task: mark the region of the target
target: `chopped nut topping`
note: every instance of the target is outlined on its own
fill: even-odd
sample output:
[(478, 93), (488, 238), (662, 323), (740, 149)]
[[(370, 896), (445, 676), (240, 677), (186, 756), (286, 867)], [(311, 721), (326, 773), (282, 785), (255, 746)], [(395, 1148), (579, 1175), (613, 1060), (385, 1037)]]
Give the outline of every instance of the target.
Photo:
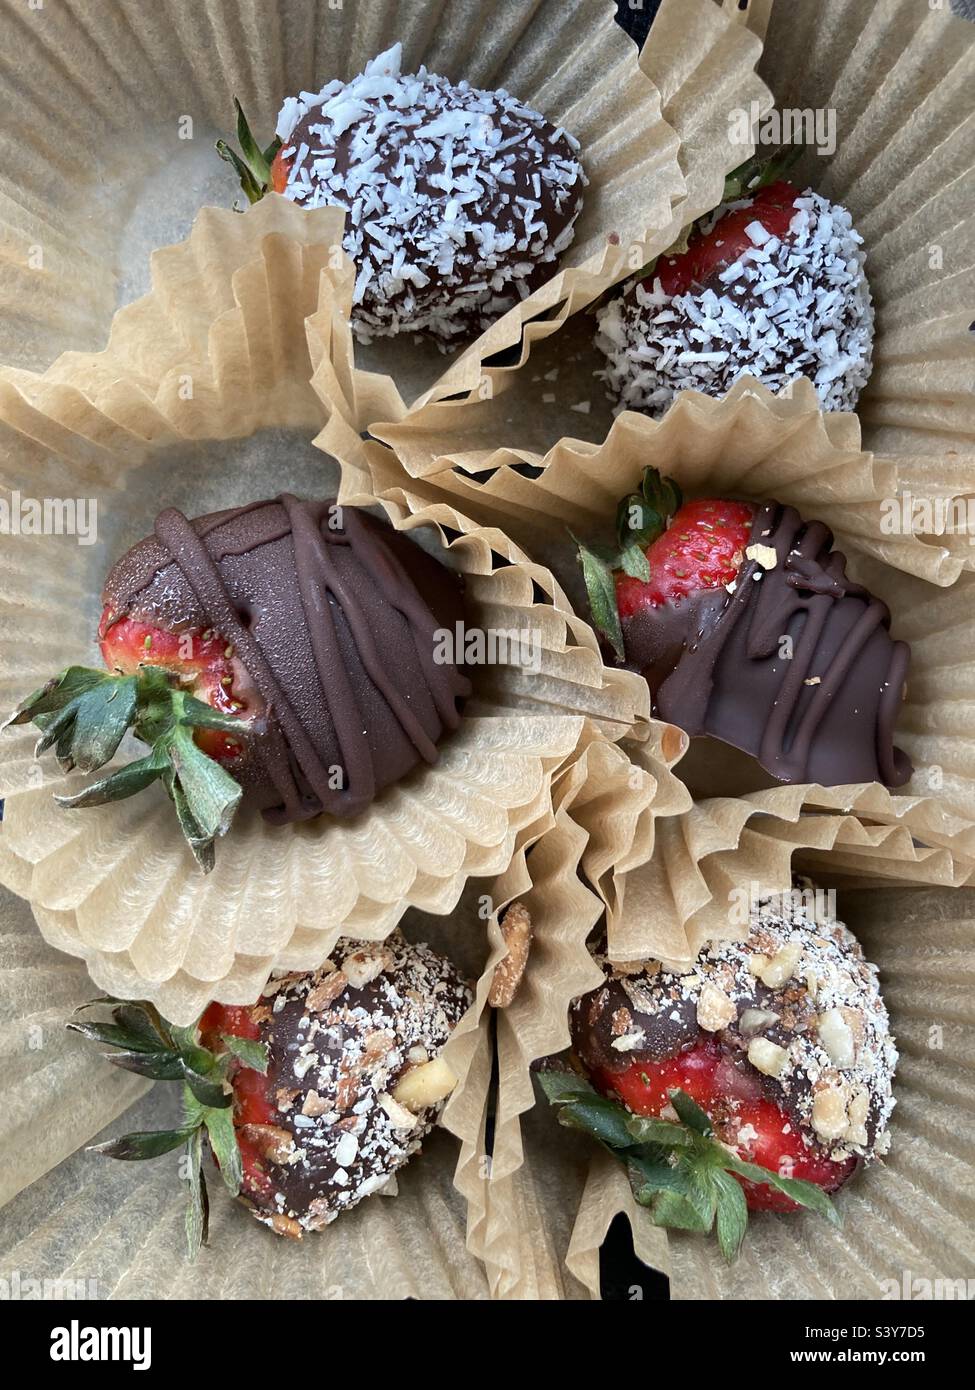
[(301, 1113), (308, 1117), (318, 1117), (327, 1112), (331, 1107), (329, 1102), (320, 1096), (314, 1089), (306, 1094), (302, 1107)]
[(622, 977), (634, 975), (643, 975), (650, 976), (660, 972), (660, 961), (649, 962), (633, 961), (614, 961), (608, 963), (610, 973), (615, 977)]
[(729, 1025), (737, 1016), (736, 1006), (726, 993), (710, 982), (706, 982), (701, 991), (697, 1005), (696, 1016), (699, 1027), (708, 1032), (717, 1032)]
[(391, 953), (380, 944), (372, 948), (363, 948), (345, 957), (343, 964), (343, 970), (351, 987), (359, 989), (376, 979), (379, 975), (392, 968), (393, 960)]
[(777, 553), (774, 547), (756, 543), (747, 547), (745, 551), (746, 558), (754, 561), (765, 570), (771, 570), (777, 567), (778, 560)]
[(406, 1108), (396, 1100), (394, 1096), (388, 1093), (383, 1093), (378, 1096), (378, 1102), (389, 1118), (393, 1128), (409, 1130), (416, 1127), (418, 1116)]
[(514, 902), (507, 909), (499, 923), (508, 953), (495, 968), (488, 1000), (491, 1007), (498, 1009), (508, 1007), (514, 998), (522, 979), (526, 968), (532, 941), (532, 924), (530, 915), (522, 903)]
[(853, 1034), (840, 1009), (833, 1008), (819, 1015), (817, 1022), (819, 1039), (833, 1064), (840, 1069), (852, 1067), (855, 1061), (855, 1052)]
[(302, 1229), (297, 1221), (282, 1213), (273, 1213), (270, 1222), (271, 1229), (277, 1234), (293, 1239), (302, 1239)]
[(287, 1166), (296, 1161), (297, 1153), (292, 1135), (286, 1130), (277, 1126), (262, 1124), (246, 1124), (241, 1127), (241, 1135), (255, 1147), (262, 1157), (271, 1162)]
[(841, 1138), (845, 1135), (848, 1125), (845, 1091), (838, 1085), (827, 1084), (816, 1089), (813, 1102), (811, 1118), (813, 1127), (820, 1138), (827, 1142)]
[(763, 1032), (774, 1023), (779, 1021), (779, 1015), (771, 1010), (756, 1008), (748, 1008), (742, 1012), (739, 1022), (741, 1032), (744, 1036), (749, 1037)]
[(437, 1105), (452, 1092), (457, 1083), (457, 1077), (441, 1056), (430, 1061), (409, 1069), (401, 1078), (393, 1090), (393, 1098), (406, 1109), (414, 1112)]
[(311, 1013), (321, 1013), (331, 1005), (345, 989), (348, 982), (347, 976), (343, 970), (337, 970), (333, 969), (328, 974), (310, 990), (306, 999), (306, 1006)]
[(869, 1104), (869, 1095), (866, 1089), (861, 1088), (855, 1092), (848, 1105), (848, 1127), (844, 1136), (847, 1141), (855, 1145), (865, 1146), (868, 1141), (866, 1129), (866, 1122)]
[(358, 1099), (361, 1088), (360, 1076), (355, 1071), (340, 1069), (336, 1087), (335, 1108), (343, 1112), (351, 1109)]
[(611, 1034), (616, 1037), (624, 1035), (631, 1029), (632, 1023), (632, 1015), (628, 1008), (622, 1007), (613, 1012), (611, 1019)]
[(392, 1050), (396, 1043), (395, 1035), (387, 1030), (376, 1030), (366, 1036), (363, 1050), (362, 1065), (365, 1070), (372, 1067)]
[(766, 986), (773, 989), (782, 987), (794, 974), (802, 953), (802, 946), (800, 942), (794, 941), (786, 944), (779, 949), (758, 976)]
[(756, 1037), (749, 1042), (747, 1053), (748, 1060), (757, 1070), (772, 1077), (778, 1077), (785, 1067), (788, 1056), (787, 1050), (765, 1038)]

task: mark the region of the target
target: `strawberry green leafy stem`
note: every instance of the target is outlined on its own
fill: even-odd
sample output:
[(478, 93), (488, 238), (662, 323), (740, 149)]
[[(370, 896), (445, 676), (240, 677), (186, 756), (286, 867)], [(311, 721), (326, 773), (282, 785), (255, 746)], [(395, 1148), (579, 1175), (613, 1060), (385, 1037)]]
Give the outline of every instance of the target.
[(729, 1264), (737, 1258), (746, 1231), (748, 1212), (744, 1191), (734, 1175), (773, 1187), (798, 1204), (815, 1211), (838, 1226), (842, 1218), (826, 1193), (812, 1182), (787, 1177), (741, 1159), (715, 1137), (708, 1115), (682, 1090), (672, 1090), (669, 1095), (679, 1122), (634, 1115), (616, 1100), (601, 1095), (574, 1070), (541, 1070), (537, 1077), (549, 1101), (557, 1107), (559, 1123), (591, 1135), (624, 1164), (636, 1201), (648, 1210), (654, 1225), (706, 1234), (716, 1229), (719, 1246)]
[(66, 1026), (89, 1040), (116, 1050), (102, 1054), (109, 1063), (153, 1080), (181, 1082), (183, 1123), (171, 1130), (136, 1132), (90, 1147), (89, 1151), (124, 1161), (151, 1159), (186, 1145), (190, 1202), (186, 1217), (187, 1248), (192, 1260), (208, 1239), (209, 1202), (202, 1163), (205, 1137), (215, 1155), (225, 1186), (236, 1197), (242, 1182), (242, 1163), (234, 1126), (228, 1073), (235, 1060), (265, 1075), (268, 1064), (267, 1047), (255, 1041), (224, 1034), (221, 1039), (227, 1050), (218, 1054), (200, 1045), (196, 1025), (182, 1029), (169, 1024), (148, 1001), (122, 1002), (106, 996), (81, 1007), (77, 1014), (96, 1008), (109, 1009), (112, 1021), (86, 1019), (69, 1022)]
[(161, 668), (146, 665), (130, 676), (74, 666), (67, 669), (23, 702), (2, 727), (32, 722), (43, 732), (34, 749), (37, 757), (52, 747), (63, 771), (94, 772), (112, 759), (128, 729), (151, 748), (149, 755), (123, 766), (74, 795), (54, 798), (63, 806), (74, 808), (96, 806), (131, 796), (160, 780), (174, 804), (183, 834), (203, 872), (209, 872), (214, 862), (214, 840), (228, 829), (241, 798), (243, 788), (193, 741), (194, 728), (225, 730), (239, 738), (247, 734), (245, 726), (179, 688), (176, 677)]
[(621, 499), (616, 510), (616, 547), (590, 547), (576, 540), (593, 623), (609, 642), (620, 660), (625, 659), (624, 643), (617, 605), (614, 571), (622, 570), (628, 576), (647, 582), (652, 578), (645, 551), (665, 530), (670, 519), (682, 505), (682, 493), (674, 481), (661, 475), (656, 468), (649, 467), (644, 470), (640, 490)]
[(215, 147), (219, 156), (234, 167), (244, 192), (251, 204), (259, 202), (271, 188), (271, 165), (283, 142), (277, 137), (262, 151), (253, 136), (239, 101), (235, 96), (234, 101), (237, 114), (237, 136), (240, 147), (240, 154), (223, 139), (218, 140)]

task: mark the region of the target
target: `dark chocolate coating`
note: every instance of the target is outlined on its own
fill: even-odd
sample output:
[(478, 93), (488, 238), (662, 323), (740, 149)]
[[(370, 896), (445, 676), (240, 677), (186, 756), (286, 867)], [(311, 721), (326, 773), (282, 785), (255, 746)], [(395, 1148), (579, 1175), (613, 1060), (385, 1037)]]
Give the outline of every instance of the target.
[[(427, 331), (444, 340), (471, 334), (500, 316), (550, 277), (582, 206), (583, 175), (575, 139), (503, 91), (488, 92), (431, 73), (399, 74), (399, 59), (375, 60), (387, 75), (360, 75), (338, 92), (334, 83), (324, 89), (325, 100), (309, 106), (283, 141), (290, 172), (284, 195), (304, 206), (339, 205), (350, 213), (343, 246), (357, 266), (352, 323), (363, 341), (404, 331)], [(341, 118), (327, 113), (340, 103)]]
[[(754, 756), (779, 781), (835, 785), (879, 781), (896, 788), (909, 780), (913, 769), (907, 756), (892, 743), (910, 656), (909, 645), (891, 639), (888, 607), (845, 576), (845, 556), (831, 549), (833, 534), (820, 522), (805, 523), (794, 508), (770, 502), (757, 509), (748, 544), (775, 549), (775, 568), (765, 570), (755, 559), (744, 561), (732, 593), (722, 588), (646, 608), (622, 621), (627, 664), (642, 672), (651, 686), (656, 714), (693, 735), (712, 735)], [(783, 637), (791, 638), (792, 657), (781, 655)]]
[[(380, 944), (341, 939), (325, 966), (312, 974), (288, 976), (267, 986), (264, 998), (250, 1011), (269, 1054), (264, 1092), (273, 1109), (277, 1157), (261, 1159), (275, 1199), (245, 1181), (243, 1195), (262, 1219), (284, 1217), (306, 1230), (318, 1229), (383, 1185), (417, 1150), (435, 1121), (440, 1104), (417, 1112), (415, 1124), (408, 1128), (390, 1096), (406, 1071), (436, 1057), (472, 1000), (470, 989), (452, 963), (422, 944), (409, 943), (397, 932)], [(261, 1146), (263, 1132), (243, 1125), (240, 1139)]]
[[(734, 1113), (734, 1098), (757, 1093), (790, 1116), (808, 1145), (843, 1162), (852, 1154), (869, 1159), (894, 1107), (891, 1084), (897, 1056), (876, 974), (847, 926), (829, 916), (814, 918), (801, 900), (799, 880), (793, 893), (761, 900), (753, 906), (746, 939), (710, 942), (701, 950), (690, 973), (680, 974), (656, 962), (614, 964), (601, 954), (596, 956), (606, 975), (602, 986), (571, 1003), (569, 1021), (574, 1053), (599, 1090), (611, 1090), (613, 1076), (666, 1060), (711, 1038), (722, 1054), (715, 1102), (725, 1098)], [(857, 1095), (864, 1110), (846, 1133), (823, 1134), (817, 1127), (815, 1099), (820, 1090), (835, 1088), (843, 1096), (853, 1122)], [(748, 1055), (749, 1044), (757, 1038), (782, 1050), (782, 1064), (776, 1075), (756, 1069)], [(790, 974), (762, 980), (762, 972), (790, 949), (797, 951)], [(849, 1056), (836, 1052), (836, 1025), (849, 1029)], [(714, 993), (727, 1010), (715, 1016), (709, 995)]]
[(232, 647), (262, 697), (265, 713), (243, 741), (245, 752), (227, 767), (268, 820), (277, 823), (306, 819), (325, 811), (336, 816), (353, 816), (422, 761), (435, 762), (439, 738), (460, 723), (458, 704), (471, 689), (456, 667), (434, 661), (434, 632), (463, 618), (461, 582), (410, 541), (356, 508), (336, 508), (332, 501), (302, 502), (284, 493), (281, 497), (189, 521), (174, 508), (159, 514), (154, 535), (138, 543), (110, 570), (102, 597), (116, 618), (133, 617), (177, 632), (213, 629)]

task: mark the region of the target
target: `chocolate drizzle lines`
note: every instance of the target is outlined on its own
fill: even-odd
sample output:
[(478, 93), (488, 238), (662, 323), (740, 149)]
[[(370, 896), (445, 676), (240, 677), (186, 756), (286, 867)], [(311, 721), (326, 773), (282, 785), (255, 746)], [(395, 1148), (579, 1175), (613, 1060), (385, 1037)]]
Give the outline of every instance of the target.
[(253, 680), (266, 706), (266, 725), (259, 752), (282, 804), (265, 810), (266, 819), (279, 822), (307, 819), (324, 811), (340, 816), (355, 814), (372, 802), (377, 790), (376, 772), (365, 722), (340, 645), (333, 605), (343, 614), (364, 670), (419, 756), (430, 764), (437, 760), (437, 747), (377, 651), (364, 601), (337, 565), (338, 547), (349, 548), (386, 602), (405, 618), (434, 705), (444, 729), (455, 729), (461, 720), (456, 702), (470, 693), (470, 683), (453, 666), (433, 661), (434, 633), (439, 625), (404, 569), (377, 532), (352, 508), (341, 510), (342, 526), (331, 524), (337, 514), (329, 502), (305, 503), (286, 493), (277, 498), (288, 524), (267, 528), (260, 536), (261, 545), (292, 535), (297, 588), (323, 699), (331, 718), (342, 761), (342, 779), (321, 755), (315, 729), (307, 729), (289, 700), (270, 661), (232, 601), (220, 570), (221, 559), (253, 549), (253, 542), (236, 551), (230, 546), (213, 555), (205, 542), (209, 533), (250, 512), (273, 505), (262, 502), (212, 516), (194, 525), (177, 509), (167, 509), (155, 520), (155, 537), (181, 571), (209, 624), (231, 644)]
[[(643, 666), (654, 689), (657, 713), (693, 735), (711, 734), (752, 753), (779, 781), (807, 782), (814, 763), (826, 785), (876, 779), (897, 787), (909, 779), (912, 769), (906, 756), (893, 746), (893, 732), (909, 660), (909, 647), (888, 637), (890, 614), (885, 604), (845, 576), (845, 556), (831, 550), (833, 535), (821, 522), (805, 523), (795, 509), (770, 501), (756, 510), (749, 541), (775, 550), (778, 563), (769, 571), (750, 559), (741, 568), (734, 592), (711, 591), (653, 609), (644, 622), (632, 621), (624, 630), (630, 662)], [(848, 746), (824, 749), (818, 736), (831, 713), (841, 712), (850, 725)], [(875, 710), (872, 748), (862, 749), (862, 729), (853, 729), (853, 718)], [(735, 700), (735, 685), (747, 679), (754, 699)], [(792, 657), (781, 654), (785, 635), (792, 636)]]

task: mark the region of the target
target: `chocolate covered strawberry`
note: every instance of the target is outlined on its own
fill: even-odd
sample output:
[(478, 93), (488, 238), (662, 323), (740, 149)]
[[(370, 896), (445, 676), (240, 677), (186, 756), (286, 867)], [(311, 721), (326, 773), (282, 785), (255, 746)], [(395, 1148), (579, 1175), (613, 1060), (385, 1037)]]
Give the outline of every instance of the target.
[(225, 832), (244, 797), (274, 824), (307, 819), (322, 812), (347, 817), (364, 810), (379, 792), (422, 762), (435, 762), (439, 738), (460, 723), (459, 704), (471, 687), (455, 666), (436, 660), (436, 633), (462, 619), (462, 596), (459, 581), (417, 546), (364, 513), (329, 501), (303, 502), (287, 495), (190, 521), (174, 508), (159, 514), (153, 532), (118, 561), (106, 579), (98, 636), (106, 671), (72, 667), (28, 699), (8, 722), (39, 725), (38, 755), (52, 747), (65, 771), (94, 772), (112, 759), (129, 729), (150, 748), (147, 755), (116, 769), (61, 804), (90, 807), (133, 795), (158, 780), (173, 801), (184, 835), (205, 870), (212, 865), (214, 839)]
[(637, 1200), (648, 1208), (657, 1224), (707, 1232), (715, 1222), (722, 1249), (732, 1259), (745, 1232), (746, 1210), (790, 1212), (805, 1206), (837, 1219), (827, 1194), (836, 1193), (862, 1164), (887, 1151), (896, 1052), (875, 973), (852, 934), (823, 907), (820, 892), (799, 881), (791, 893), (763, 897), (752, 905), (746, 939), (708, 944), (687, 973), (677, 973), (656, 962), (616, 964), (599, 956), (606, 978), (602, 986), (572, 1003), (570, 1026), (577, 1070), (543, 1071), (541, 1083), (566, 1124), (593, 1133), (625, 1162)]
[(485, 90), (428, 71), (404, 72), (401, 42), (376, 56), (348, 81), (330, 80), (318, 92), (306, 91), (285, 98), (278, 117), (276, 141), (261, 149), (237, 106), (240, 155), (221, 141), (217, 151), (234, 165), (249, 200), (255, 202), (271, 189), (304, 208), (339, 207), (347, 214), (342, 246), (356, 267), (350, 324), (360, 342), (407, 332), (427, 332), (444, 345), (489, 325), (550, 277), (572, 240), (587, 181), (573, 136), (503, 89)]
[[(667, 1058), (635, 1061), (623, 1072), (595, 1069), (591, 1079), (602, 1095), (616, 1095), (633, 1115), (673, 1118), (672, 1091), (683, 1091), (706, 1113), (716, 1138), (739, 1153), (746, 1161), (785, 1177), (809, 1181), (829, 1193), (836, 1191), (857, 1168), (854, 1156), (837, 1163), (809, 1145), (787, 1111), (763, 1096), (759, 1077), (750, 1074), (750, 1063), (724, 1050), (713, 1034), (701, 1033), (697, 1039)], [(745, 1192), (749, 1210), (795, 1211), (801, 1206), (781, 1189), (735, 1173)]]
[(724, 204), (693, 228), (685, 250), (661, 257), (600, 312), (597, 343), (608, 360), (603, 376), (620, 407), (661, 414), (682, 389), (722, 396), (746, 372), (777, 392), (802, 375), (812, 380), (825, 409), (852, 411), (871, 371), (873, 314), (861, 240), (846, 209), (775, 176), (775, 167), (751, 164), (731, 177)]
[(191, 1254), (206, 1240), (208, 1207), (202, 1157), (209, 1146), (227, 1188), (273, 1231), (295, 1238), (320, 1229), (364, 1198), (384, 1188), (430, 1132), (457, 1079), (439, 1053), (472, 1000), (471, 991), (452, 964), (425, 945), (409, 943), (397, 931), (382, 943), (341, 940), (318, 971), (274, 978), (252, 1006), (211, 1005), (192, 1028), (173, 1028), (149, 1004), (111, 1002), (111, 1022), (91, 1018), (68, 1025), (92, 1040), (118, 1050), (104, 1054), (109, 1062), (156, 1080), (175, 1080), (183, 1086), (182, 1122), (173, 1130), (130, 1134), (96, 1147), (105, 1156), (126, 1159), (150, 1158), (185, 1145), (189, 1159), (190, 1212), (187, 1225)]
[(845, 556), (832, 549), (833, 535), (823, 523), (804, 521), (795, 509), (770, 500), (761, 504), (717, 498), (683, 501), (675, 484), (648, 468), (639, 491), (621, 500), (617, 516), (617, 545), (611, 548), (579, 547), (593, 621), (620, 660), (643, 674), (651, 689), (655, 714), (694, 735), (711, 735), (750, 754), (777, 780), (831, 785), (879, 781), (895, 788), (910, 779), (910, 760), (893, 745), (893, 730), (903, 696), (910, 651), (905, 643), (892, 641), (888, 607), (845, 575)]

